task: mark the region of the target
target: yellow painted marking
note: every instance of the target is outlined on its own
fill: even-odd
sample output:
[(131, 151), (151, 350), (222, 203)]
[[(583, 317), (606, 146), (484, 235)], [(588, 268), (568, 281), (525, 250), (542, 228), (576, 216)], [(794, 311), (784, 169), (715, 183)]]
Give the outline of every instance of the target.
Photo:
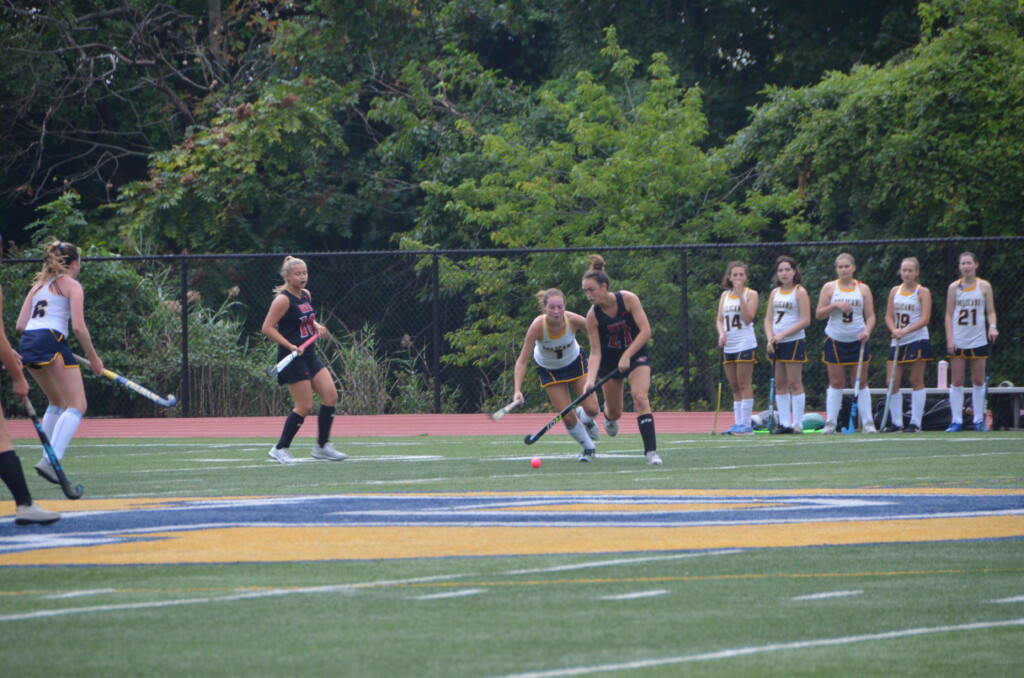
[(973, 518), (895, 520), (723, 526), (659, 527), (438, 527), (416, 526), (376, 527), (245, 527), (148, 534), (144, 537), (157, 540), (99, 545), (86, 548), (56, 548), (0, 555), (0, 565), (111, 565), (228, 562), (288, 562), (330, 560), (382, 559), (476, 556), (568, 554), (674, 551), (701, 549), (760, 548), (1010, 538), (1024, 537), (1024, 521), (1019, 515)]
[(536, 506), (510, 507), (503, 507), (485, 510), (491, 511), (522, 512), (532, 511), (546, 512), (582, 512), (586, 513), (607, 512), (662, 512), (707, 511), (776, 507), (782, 504), (763, 502), (759, 503), (704, 503), (682, 504), (612, 503), (548, 504)]

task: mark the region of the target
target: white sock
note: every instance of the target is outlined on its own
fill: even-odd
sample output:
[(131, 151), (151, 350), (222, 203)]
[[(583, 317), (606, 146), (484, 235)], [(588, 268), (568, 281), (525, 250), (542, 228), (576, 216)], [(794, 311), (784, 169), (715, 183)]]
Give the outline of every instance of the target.
[(973, 418), (975, 423), (985, 421), (986, 415), (983, 404), (985, 387), (984, 385), (979, 386), (975, 385), (972, 388), (972, 408), (974, 413)]
[(949, 390), (949, 400), (951, 412), (951, 423), (962, 423), (963, 405), (964, 395), (962, 386), (951, 386)]
[(903, 426), (903, 413), (904, 405), (902, 393), (894, 389), (894, 393), (891, 395), (889, 403), (890, 418), (892, 425), (902, 428)]
[(805, 408), (806, 397), (804, 392), (799, 394), (792, 395), (792, 427), (797, 428), (802, 430), (803, 426), (803, 419)]
[(577, 407), (575, 411), (578, 419), (586, 425), (593, 422), (593, 418), (581, 407)]
[(742, 425), (742, 401), (734, 401), (733, 405), (734, 411), (734, 423), (737, 427)]
[(65, 410), (65, 408), (61, 408), (54, 405), (49, 405), (44, 414), (41, 421), (44, 431), (52, 442), (54, 429), (60, 416)]
[(920, 390), (913, 390), (911, 398), (911, 416), (910, 423), (919, 428), (921, 428), (926, 401), (926, 391), (922, 389)]
[(563, 422), (569, 434), (581, 444), (584, 450), (594, 449), (595, 447), (586, 430), (585, 426), (581, 421), (577, 421), (576, 425), (571, 428)]
[(754, 400), (752, 399), (745, 399), (741, 401), (741, 425), (745, 427), (750, 427), (752, 424), (752, 419)]
[(867, 387), (863, 387), (859, 392), (857, 396), (858, 409), (862, 426), (869, 422), (873, 422), (870, 393)]
[(789, 394), (778, 394), (776, 398), (778, 418), (778, 422), (780, 426), (789, 427), (793, 427), (791, 408), (791, 402), (792, 396)]
[(829, 387), (826, 393), (826, 421), (837, 425), (838, 416), (842, 403), (842, 389), (837, 389)]
[(57, 458), (62, 459), (66, 451), (78, 428), (83, 415), (79, 410), (72, 408), (67, 408), (60, 416), (55, 426), (53, 437), (51, 441), (53, 449)]

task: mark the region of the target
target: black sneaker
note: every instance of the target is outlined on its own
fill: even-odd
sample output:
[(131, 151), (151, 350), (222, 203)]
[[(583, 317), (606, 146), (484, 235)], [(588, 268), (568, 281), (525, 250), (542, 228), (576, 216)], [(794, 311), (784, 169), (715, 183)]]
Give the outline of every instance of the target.
[(902, 433), (919, 433), (921, 430), (921, 428), (912, 424), (908, 424), (902, 428)]
[(578, 459), (579, 462), (589, 462), (595, 459), (595, 452), (594, 448), (589, 450), (584, 450)]
[(884, 433), (893, 433), (905, 431), (907, 429), (893, 424), (889, 424), (881, 431)]
[(792, 434), (794, 431), (794, 429), (786, 426), (778, 425), (770, 432), (773, 434)]

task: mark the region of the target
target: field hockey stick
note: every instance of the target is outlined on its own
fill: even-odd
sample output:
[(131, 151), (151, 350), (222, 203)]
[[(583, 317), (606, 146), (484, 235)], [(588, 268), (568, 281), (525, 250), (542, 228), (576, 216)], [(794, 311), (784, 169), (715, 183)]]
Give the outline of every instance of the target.
[(271, 377), (277, 376), (281, 372), (303, 351), (307, 348), (317, 339), (319, 335), (315, 333), (295, 350), (273, 366), (266, 368), (266, 373)]
[(771, 354), (771, 373), (769, 393), (769, 405), (768, 426), (767, 426), (769, 433), (775, 430), (775, 426), (774, 422), (775, 416), (775, 402), (774, 398), (775, 392), (775, 384), (776, 380), (775, 376), (776, 372), (776, 361), (777, 355), (774, 350)]
[(65, 496), (70, 499), (78, 499), (82, 496), (84, 489), (80, 484), (72, 486), (63, 469), (59, 459), (56, 454), (32, 404), (30, 399), (26, 397), (24, 404), (27, 413), (33, 423), (42, 444), (44, 452), (54, 471)]
[(601, 379), (592, 387), (586, 390), (561, 411), (539, 431), (536, 434), (524, 436), (524, 443), (531, 446), (560, 421), (580, 403), (599, 389), (604, 384), (612, 378), (622, 378), (625, 376), (617, 368)]
[(988, 432), (987, 424), (988, 420), (987, 413), (987, 398), (990, 380), (989, 367), (989, 363), (994, 353), (994, 344), (990, 344), (990, 355), (985, 361), (985, 377), (983, 394), (981, 406), (982, 418), (982, 430)]
[[(173, 394), (168, 394), (166, 398), (160, 396), (146, 388), (127, 378), (108, 369), (104, 368), (101, 375), (127, 388), (148, 399), (162, 407), (170, 407), (176, 404), (177, 400)], [(79, 363), (84, 364), (89, 364), (89, 360), (76, 354), (74, 356)]]
[(888, 422), (889, 416), (889, 411), (891, 398), (894, 391), (894, 387), (896, 371), (899, 355), (899, 339), (896, 339), (894, 354), (894, 358), (886, 394), (883, 415), (880, 430), (884, 432)]
[(860, 348), (855, 379), (854, 392), (849, 423), (847, 427), (842, 429), (842, 433), (846, 434), (850, 434), (854, 433), (856, 420), (858, 412), (858, 396), (860, 388), (861, 376), (865, 347), (867, 342), (863, 341)]
[(490, 418), (494, 421), (497, 421), (523, 403), (524, 400), (518, 399), (512, 401), (492, 414)]
[(720, 351), (718, 388), (717, 397), (717, 401), (713, 429), (711, 433), (713, 436), (717, 435), (717, 430), (718, 420), (721, 404), (723, 373), (724, 353)]

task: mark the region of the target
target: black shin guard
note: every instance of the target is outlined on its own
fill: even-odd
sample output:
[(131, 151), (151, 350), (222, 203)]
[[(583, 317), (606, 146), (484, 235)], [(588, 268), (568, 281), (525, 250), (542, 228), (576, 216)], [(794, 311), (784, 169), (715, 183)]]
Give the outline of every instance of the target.
[(305, 418), (292, 411), (287, 417), (280, 437), (276, 447), (279, 449), (286, 449), (290, 447), (295, 436), (303, 424)]
[(32, 503), (32, 499), (19, 458), (14, 450), (0, 452), (0, 477), (11, 492), (17, 505), (28, 505)]
[(317, 414), (318, 424), (318, 444), (321, 448), (330, 440), (331, 428), (335, 414), (335, 407), (329, 407), (322, 404)]
[(653, 414), (646, 414), (637, 416), (638, 426), (643, 441), (645, 453), (657, 450)]

